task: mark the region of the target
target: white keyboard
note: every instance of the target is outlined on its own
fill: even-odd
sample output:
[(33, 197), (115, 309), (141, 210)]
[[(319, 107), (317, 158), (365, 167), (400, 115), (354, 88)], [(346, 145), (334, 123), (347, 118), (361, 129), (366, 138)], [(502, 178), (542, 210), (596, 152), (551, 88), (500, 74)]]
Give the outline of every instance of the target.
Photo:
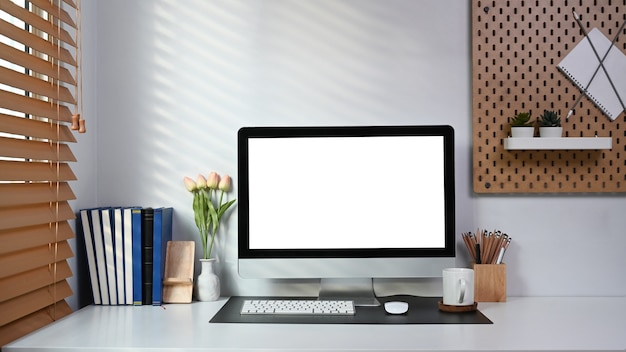
[(353, 301), (347, 300), (326, 300), (308, 299), (300, 300), (278, 299), (270, 300), (244, 300), (241, 311), (241, 315), (258, 315), (262, 314), (269, 315), (355, 315), (355, 309)]

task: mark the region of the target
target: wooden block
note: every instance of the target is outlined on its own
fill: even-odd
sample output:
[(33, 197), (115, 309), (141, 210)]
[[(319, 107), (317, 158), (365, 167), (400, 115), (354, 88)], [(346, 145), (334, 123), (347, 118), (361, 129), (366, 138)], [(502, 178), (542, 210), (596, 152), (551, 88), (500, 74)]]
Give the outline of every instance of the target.
[(506, 302), (506, 264), (473, 264), (474, 274), (474, 289), (475, 287), (474, 300), (477, 302)]
[(165, 269), (163, 284), (163, 303), (191, 303), (193, 290), (193, 277), (194, 265), (195, 241), (168, 241), (167, 246)]

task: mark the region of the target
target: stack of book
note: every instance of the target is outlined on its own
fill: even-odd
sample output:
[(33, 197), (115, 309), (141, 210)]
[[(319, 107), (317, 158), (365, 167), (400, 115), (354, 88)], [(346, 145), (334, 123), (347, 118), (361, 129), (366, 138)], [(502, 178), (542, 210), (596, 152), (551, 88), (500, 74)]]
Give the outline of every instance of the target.
[(172, 240), (172, 208), (108, 207), (79, 210), (84, 237), (94, 304), (99, 305), (158, 305), (162, 304), (163, 283), (162, 285), (165, 263), (167, 242)]

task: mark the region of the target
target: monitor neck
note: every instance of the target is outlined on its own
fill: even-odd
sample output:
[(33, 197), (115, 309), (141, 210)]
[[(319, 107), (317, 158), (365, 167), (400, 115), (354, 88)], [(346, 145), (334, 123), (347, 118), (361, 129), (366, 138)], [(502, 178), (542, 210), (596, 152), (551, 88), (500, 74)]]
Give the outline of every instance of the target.
[(322, 278), (320, 282), (319, 299), (344, 299), (354, 301), (355, 306), (380, 306), (380, 303), (376, 297), (373, 286), (373, 279), (369, 278)]

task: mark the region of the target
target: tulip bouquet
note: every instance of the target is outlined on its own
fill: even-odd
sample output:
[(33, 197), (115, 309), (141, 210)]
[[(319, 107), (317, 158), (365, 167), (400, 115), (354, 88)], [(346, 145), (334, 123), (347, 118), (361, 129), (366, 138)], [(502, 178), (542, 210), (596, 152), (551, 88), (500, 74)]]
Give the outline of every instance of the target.
[[(219, 228), (221, 218), (224, 214), (234, 203), (236, 199), (225, 202), (224, 195), (229, 191), (231, 183), (231, 178), (227, 174), (220, 178), (216, 172), (211, 172), (206, 179), (203, 175), (198, 175), (195, 181), (188, 177), (184, 177), (184, 183), (187, 190), (193, 194), (193, 206), (195, 222), (200, 234), (203, 251), (203, 259), (208, 259), (210, 258), (216, 234)], [(219, 198), (217, 194), (220, 190)]]

